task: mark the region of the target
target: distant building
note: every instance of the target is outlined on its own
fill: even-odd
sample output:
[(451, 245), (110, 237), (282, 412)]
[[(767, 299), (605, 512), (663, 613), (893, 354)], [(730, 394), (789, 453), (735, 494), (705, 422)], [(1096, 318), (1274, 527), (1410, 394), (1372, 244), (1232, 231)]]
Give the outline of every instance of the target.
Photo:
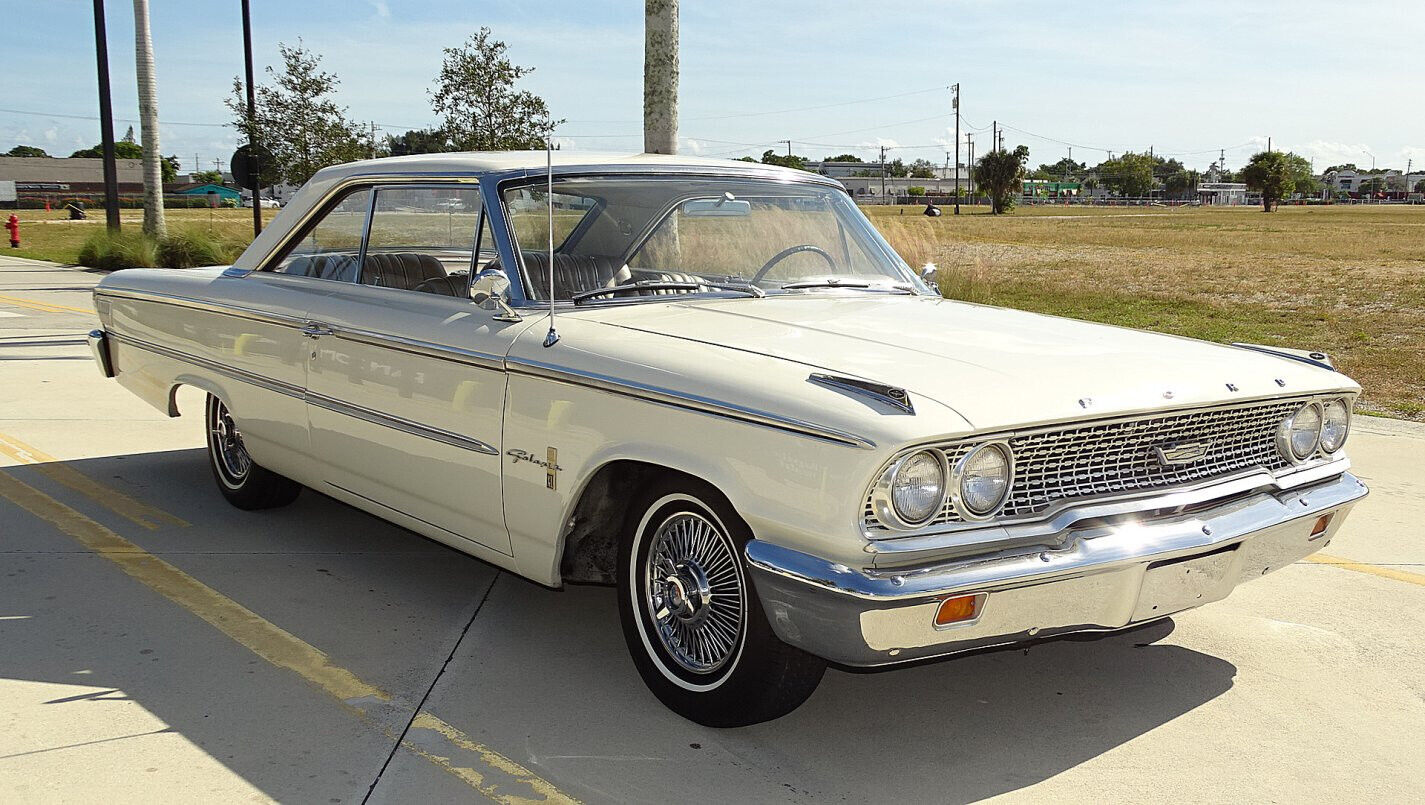
[[(0, 180), (15, 181), (18, 193), (95, 193), (104, 191), (103, 159), (90, 158), (0, 157)], [(116, 163), (119, 192), (129, 194), (143, 192), (142, 159), (117, 159)]]
[(183, 195), (206, 196), (211, 193), (221, 202), (230, 200), (236, 202), (242, 197), (240, 191), (234, 188), (207, 183), (201, 184), (188, 183), (186, 184), (174, 184), (165, 187), (165, 193)]
[(1221, 206), (1242, 205), (1247, 203), (1247, 187), (1245, 183), (1225, 182), (1205, 182), (1197, 184), (1197, 196), (1200, 203), (1207, 205)]
[[(843, 185), (852, 196), (859, 200), (879, 199), (910, 196), (909, 187), (920, 187), (925, 189), (924, 195), (934, 197), (953, 197), (956, 184), (955, 179), (895, 177), (885, 177), (883, 187), (882, 178), (878, 175), (870, 177), (838, 177), (838, 181)], [(958, 185), (968, 191), (969, 181), (968, 176), (962, 174)]]

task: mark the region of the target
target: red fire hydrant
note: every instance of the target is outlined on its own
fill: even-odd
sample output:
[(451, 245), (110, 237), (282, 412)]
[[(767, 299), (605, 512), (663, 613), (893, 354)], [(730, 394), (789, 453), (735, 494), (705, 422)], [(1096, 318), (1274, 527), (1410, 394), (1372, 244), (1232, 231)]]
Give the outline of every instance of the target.
[(10, 244), (12, 248), (19, 248), (20, 242), (19, 220), (17, 214), (11, 214), (5, 224), (5, 228), (9, 231)]

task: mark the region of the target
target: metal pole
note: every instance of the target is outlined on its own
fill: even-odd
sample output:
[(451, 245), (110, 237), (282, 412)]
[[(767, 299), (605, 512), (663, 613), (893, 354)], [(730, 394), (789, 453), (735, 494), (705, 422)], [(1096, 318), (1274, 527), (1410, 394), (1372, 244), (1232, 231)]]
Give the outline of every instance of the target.
[(955, 195), (954, 214), (960, 215), (960, 93), (960, 85), (956, 82), (954, 89), (955, 133), (955, 146), (954, 191)]
[(120, 228), (119, 199), (113, 129), (104, 4), (103, 0), (94, 0), (93, 5), (95, 28), (101, 135), (105, 197), (106, 224), (109, 231), (118, 232)]
[(259, 186), (259, 175), (261, 168), (256, 138), (255, 92), (249, 0), (242, 0), (241, 5), (245, 66), (249, 144), (248, 163), (250, 188), (252, 192), (254, 238), (262, 233), (262, 219)]

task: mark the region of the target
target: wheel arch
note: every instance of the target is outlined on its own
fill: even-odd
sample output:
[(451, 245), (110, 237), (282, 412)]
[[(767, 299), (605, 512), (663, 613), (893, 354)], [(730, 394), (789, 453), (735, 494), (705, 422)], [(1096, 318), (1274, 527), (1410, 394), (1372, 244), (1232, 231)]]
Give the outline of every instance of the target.
[[(701, 493), (715, 496), (733, 512), (738, 512), (724, 491), (706, 478), (665, 464), (630, 458), (608, 460), (590, 474), (574, 501), (568, 516), (564, 519), (558, 546), (558, 582), (613, 584), (616, 580), (618, 549), (634, 498), (633, 490), (656, 477), (675, 477), (686, 481)], [(739, 525), (746, 527), (739, 514)]]

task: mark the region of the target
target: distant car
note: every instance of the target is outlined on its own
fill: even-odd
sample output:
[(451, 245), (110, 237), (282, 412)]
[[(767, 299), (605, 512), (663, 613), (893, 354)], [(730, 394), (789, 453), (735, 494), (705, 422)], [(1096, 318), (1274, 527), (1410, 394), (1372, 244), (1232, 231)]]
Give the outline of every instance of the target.
[[(264, 197), (259, 199), (259, 206), (262, 208), (279, 208), (283, 205), (278, 200)], [(252, 208), (252, 202), (250, 198), (243, 198), (240, 206), (247, 208)]]
[[(208, 459), (221, 494), (244, 510), (284, 506), (306, 486), (542, 584), (614, 583), (626, 644), (644, 681), (669, 708), (704, 725), (744, 725), (784, 715), (813, 693), (828, 661), (872, 668), (1069, 633), (1126, 629), (1225, 597), (1234, 587), (1320, 550), (1365, 492), (1343, 451), (1359, 386), (1318, 353), (1200, 341), (941, 299), (927, 271), (911, 271), (834, 179), (751, 163), (662, 156), (600, 157), (560, 152), (546, 175), (545, 153), (449, 154), (355, 163), (321, 170), (230, 268), (118, 271), (101, 280), (94, 298), (104, 328), (89, 337), (103, 372), (171, 416), (180, 384), (205, 390)], [(581, 653), (597, 643), (562, 647), (561, 684), (578, 685)]]

